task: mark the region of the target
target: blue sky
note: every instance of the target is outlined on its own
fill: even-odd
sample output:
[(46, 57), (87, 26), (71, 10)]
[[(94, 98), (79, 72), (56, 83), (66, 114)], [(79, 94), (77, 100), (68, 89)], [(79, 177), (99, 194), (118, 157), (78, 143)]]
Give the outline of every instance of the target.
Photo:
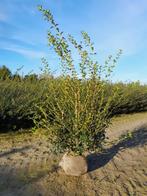
[(113, 81), (134, 81), (139, 80), (143, 83), (147, 83), (147, 0), (0, 0), (0, 65), (6, 64), (13, 72), (19, 67), (23, 66), (23, 72), (24, 74), (31, 71), (38, 72), (41, 65), (41, 58), (46, 56), (53, 71), (57, 69), (57, 58), (50, 50), (47, 45), (47, 32), (48, 26), (37, 9), (37, 5), (41, 4), (50, 9), (61, 29), (65, 32), (73, 34), (78, 40), (81, 30), (84, 30), (89, 33), (95, 44), (98, 54), (98, 58), (103, 59), (110, 54), (114, 54), (119, 48), (123, 49), (123, 54), (120, 59), (113, 75)]

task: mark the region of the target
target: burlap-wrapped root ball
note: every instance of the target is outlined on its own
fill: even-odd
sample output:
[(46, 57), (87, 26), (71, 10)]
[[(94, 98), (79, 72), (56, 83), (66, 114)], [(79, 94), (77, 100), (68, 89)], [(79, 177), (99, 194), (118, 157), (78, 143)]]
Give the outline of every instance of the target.
[(70, 155), (67, 153), (65, 153), (62, 158), (59, 164), (59, 165), (64, 171), (67, 175), (75, 176), (79, 176), (84, 174), (87, 173), (88, 169), (88, 165), (86, 160), (84, 156), (82, 156), (74, 155), (76, 156)]

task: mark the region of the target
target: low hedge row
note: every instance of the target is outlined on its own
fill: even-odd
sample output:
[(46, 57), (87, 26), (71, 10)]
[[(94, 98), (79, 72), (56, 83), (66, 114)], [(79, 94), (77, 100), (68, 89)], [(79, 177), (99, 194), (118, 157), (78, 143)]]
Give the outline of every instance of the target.
[[(50, 85), (50, 81), (48, 78), (47, 80), (29, 81), (22, 81), (8, 80), (0, 81), (0, 132), (7, 130), (15, 130), (21, 128), (29, 128), (33, 126), (33, 117), (37, 111), (36, 105), (42, 104), (43, 103), (47, 104), (47, 96), (51, 96), (49, 97), (52, 98), (52, 93), (58, 93), (54, 91), (53, 85), (51, 89)], [(124, 84), (125, 83), (108, 84), (108, 92), (106, 93), (111, 93), (111, 86), (116, 84), (119, 89), (120, 93), (122, 97), (121, 102), (115, 104), (111, 107), (115, 107), (115, 110), (113, 110), (113, 115), (138, 112), (147, 111), (147, 85), (142, 85), (138, 82), (134, 83)], [(60, 82), (60, 79), (56, 79), (56, 82)], [(50, 112), (48, 110), (48, 115)]]

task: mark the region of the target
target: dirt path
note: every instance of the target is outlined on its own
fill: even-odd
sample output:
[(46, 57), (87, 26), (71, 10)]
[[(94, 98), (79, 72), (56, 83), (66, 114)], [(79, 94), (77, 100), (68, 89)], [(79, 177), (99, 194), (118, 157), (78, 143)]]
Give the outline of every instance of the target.
[(66, 176), (63, 171), (57, 168), (58, 162), (61, 159), (51, 154), (49, 150), (49, 143), (46, 137), (37, 135), (27, 134), (8, 134), (0, 135), (0, 196), (57, 196), (55, 195), (64, 196), (110, 196), (129, 196), (147, 196), (147, 118), (147, 113), (141, 113), (139, 114), (127, 115), (113, 119), (112, 125), (107, 129), (108, 135), (111, 139), (111, 142), (116, 140), (123, 134), (127, 133), (129, 131), (133, 131), (132, 139), (125, 138), (122, 140), (113, 144), (109, 145), (103, 153), (90, 155), (87, 158), (89, 166), (89, 173), (86, 174), (80, 177), (74, 177)]

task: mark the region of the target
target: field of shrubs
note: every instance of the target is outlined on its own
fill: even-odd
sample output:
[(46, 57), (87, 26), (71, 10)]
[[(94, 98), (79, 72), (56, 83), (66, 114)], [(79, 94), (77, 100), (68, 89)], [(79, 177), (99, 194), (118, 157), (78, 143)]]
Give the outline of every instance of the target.
[[(56, 85), (60, 82), (61, 78), (55, 78), (50, 76), (46, 77), (42, 77), (32, 74), (22, 77), (18, 74), (14, 75), (5, 67), (1, 67), (0, 72), (0, 132), (16, 130), (22, 128), (33, 128), (35, 123), (40, 114), (39, 113), (38, 108), (40, 104), (49, 105), (49, 100), (53, 98), (53, 93), (59, 93), (61, 89), (58, 89), (58, 92), (54, 92), (54, 87), (50, 85), (51, 81), (55, 81), (51, 83)], [(145, 111), (147, 111), (147, 85), (142, 85), (138, 82), (128, 83), (124, 83), (121, 82), (113, 84), (108, 82), (106, 91), (104, 96), (108, 96), (111, 92), (112, 87), (117, 86), (119, 90), (119, 93), (122, 98), (114, 103), (110, 106), (115, 108), (112, 113), (112, 115), (124, 114)], [(50, 115), (49, 107), (45, 107), (48, 108), (47, 114)]]

